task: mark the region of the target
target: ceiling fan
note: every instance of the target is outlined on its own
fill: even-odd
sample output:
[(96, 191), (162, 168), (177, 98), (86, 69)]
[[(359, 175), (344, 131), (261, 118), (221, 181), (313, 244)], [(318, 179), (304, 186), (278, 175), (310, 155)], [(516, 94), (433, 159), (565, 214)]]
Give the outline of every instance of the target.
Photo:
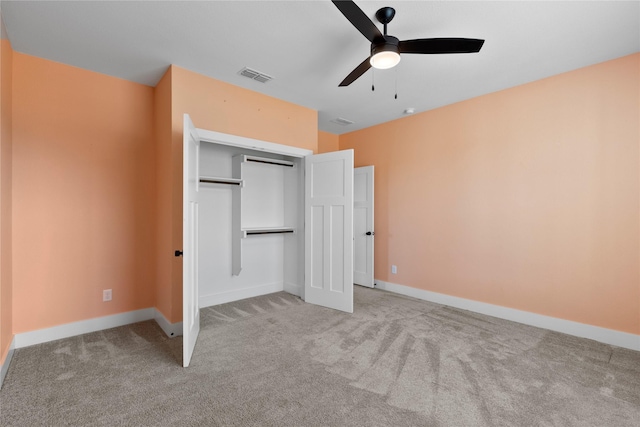
[(383, 7), (376, 12), (376, 18), (384, 27), (384, 35), (358, 6), (352, 0), (331, 0), (341, 12), (371, 43), (371, 55), (353, 70), (338, 86), (349, 86), (371, 67), (382, 69), (392, 68), (400, 62), (400, 54), (437, 54), (460, 53), (472, 53), (480, 51), (485, 40), (480, 39), (458, 38), (433, 38), (406, 40), (402, 41), (393, 36), (387, 35), (387, 25), (395, 15), (395, 9), (388, 7)]

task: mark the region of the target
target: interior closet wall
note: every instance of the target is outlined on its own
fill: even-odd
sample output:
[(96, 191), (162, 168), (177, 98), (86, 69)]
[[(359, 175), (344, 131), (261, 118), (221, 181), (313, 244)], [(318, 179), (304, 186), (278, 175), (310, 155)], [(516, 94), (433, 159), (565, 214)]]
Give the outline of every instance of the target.
[[(216, 144), (200, 143), (200, 177), (235, 178), (241, 173), (242, 184), (200, 182), (199, 284), (200, 306), (203, 307), (284, 290), (299, 294), (298, 286), (302, 285), (302, 264), (304, 259), (300, 257), (299, 243), (302, 232), (303, 221), (302, 200), (299, 196), (302, 184), (302, 177), (299, 160)], [(294, 166), (249, 161), (241, 162), (242, 155), (293, 161)], [(237, 241), (234, 232), (239, 220), (242, 229), (262, 229), (256, 234), (249, 234)], [(234, 269), (234, 245), (241, 245), (241, 269), (237, 275)], [(294, 232), (272, 232), (275, 227), (294, 227)], [(242, 170), (234, 171), (234, 164)], [(234, 198), (239, 198), (239, 203), (234, 203)]]

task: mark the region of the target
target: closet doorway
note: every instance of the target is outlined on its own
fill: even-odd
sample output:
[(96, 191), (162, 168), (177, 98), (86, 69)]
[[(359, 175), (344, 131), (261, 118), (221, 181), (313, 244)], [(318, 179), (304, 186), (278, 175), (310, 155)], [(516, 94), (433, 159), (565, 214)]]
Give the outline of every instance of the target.
[(353, 278), (354, 284), (372, 288), (374, 287), (374, 238), (375, 234), (374, 227), (374, 166), (367, 166), (354, 169), (354, 255)]
[[(316, 155), (309, 150), (196, 128), (186, 113), (184, 117), (183, 236), (183, 366), (188, 367), (195, 348), (199, 331), (199, 308), (203, 305), (199, 294), (201, 289), (211, 289), (221, 283), (226, 287), (210, 293), (207, 304), (212, 305), (266, 293), (284, 291), (299, 295), (305, 302), (353, 313), (353, 149)], [(213, 221), (207, 207), (213, 205), (217, 210), (226, 212), (227, 219), (217, 230), (226, 230), (226, 237), (220, 238), (221, 233), (202, 233)], [(220, 264), (206, 274), (201, 274), (205, 265), (215, 258)], [(257, 273), (269, 273), (272, 279), (267, 287), (258, 281), (266, 275)], [(227, 193), (211, 204), (211, 193)], [(257, 208), (265, 215), (255, 215)], [(227, 205), (217, 206), (221, 200)], [(263, 197), (270, 194), (276, 197)]]

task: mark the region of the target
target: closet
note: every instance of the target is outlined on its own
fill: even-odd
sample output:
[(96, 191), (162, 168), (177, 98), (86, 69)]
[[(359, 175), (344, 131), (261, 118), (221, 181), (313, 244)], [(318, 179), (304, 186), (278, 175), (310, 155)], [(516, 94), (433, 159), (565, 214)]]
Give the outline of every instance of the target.
[(304, 202), (302, 188), (304, 182), (302, 159), (206, 142), (200, 146), (199, 167), (200, 172), (198, 278), (199, 308), (284, 290), (301, 297), (304, 280), (304, 262), (297, 248), (304, 246)]
[(183, 364), (188, 366), (199, 331), (199, 308), (284, 290), (299, 296), (307, 302), (349, 312), (353, 311), (353, 150), (314, 155), (308, 150), (195, 128), (186, 113), (184, 119), (183, 206)]

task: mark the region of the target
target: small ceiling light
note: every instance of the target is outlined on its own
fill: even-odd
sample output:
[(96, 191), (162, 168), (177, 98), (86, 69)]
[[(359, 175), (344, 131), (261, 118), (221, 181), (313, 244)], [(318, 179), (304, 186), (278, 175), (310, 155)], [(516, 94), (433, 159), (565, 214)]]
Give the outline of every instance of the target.
[(347, 126), (353, 124), (354, 122), (350, 120), (340, 117), (339, 117), (329, 121), (343, 126)]
[(397, 65), (400, 61), (399, 44), (399, 40), (392, 36), (385, 36), (384, 42), (376, 44), (377, 43), (372, 44), (370, 63), (372, 67), (379, 69), (388, 69)]
[(371, 57), (370, 63), (374, 68), (381, 69), (388, 69), (393, 67), (397, 65), (400, 61), (400, 56), (398, 53), (391, 51), (387, 51), (378, 53)]
[(412, 107), (408, 108), (406, 108), (403, 112), (403, 114), (408, 115), (413, 114), (415, 113), (415, 109)]

